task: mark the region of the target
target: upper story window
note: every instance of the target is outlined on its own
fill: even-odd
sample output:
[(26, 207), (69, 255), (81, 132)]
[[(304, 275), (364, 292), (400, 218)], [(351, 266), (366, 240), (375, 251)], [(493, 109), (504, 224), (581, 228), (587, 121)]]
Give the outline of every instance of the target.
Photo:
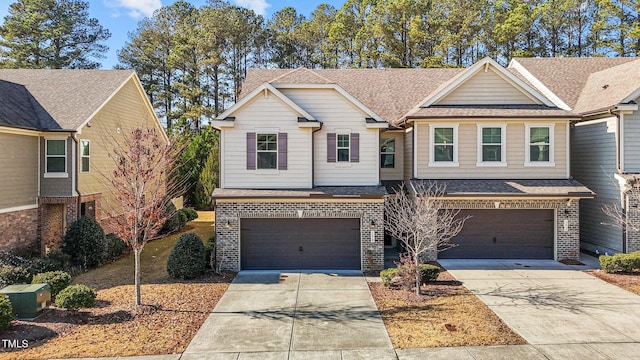
[(553, 166), (554, 157), (553, 140), (553, 126), (547, 125), (542, 126), (538, 125), (526, 125), (526, 138), (527, 142), (526, 149), (526, 158), (525, 165), (534, 166)]
[(257, 169), (278, 169), (278, 134), (257, 134), (256, 141)]
[(505, 144), (506, 132), (506, 126), (503, 125), (497, 126), (490, 125), (492, 126), (479, 126), (478, 131), (478, 166), (505, 166), (506, 164)]
[(45, 177), (68, 177), (66, 163), (67, 159), (66, 150), (66, 139), (45, 139)]
[(437, 125), (438, 126), (430, 125), (430, 137), (432, 140), (432, 148), (430, 154), (430, 161), (429, 166), (458, 166), (458, 125), (445, 126)]
[(80, 150), (81, 156), (80, 171), (83, 172), (89, 172), (90, 166), (90, 144), (89, 140), (81, 140), (80, 143)]
[(381, 138), (380, 157), (380, 164), (381, 168), (395, 168), (395, 138)]
[(350, 162), (350, 134), (337, 134), (337, 142), (336, 146), (337, 154), (337, 162)]

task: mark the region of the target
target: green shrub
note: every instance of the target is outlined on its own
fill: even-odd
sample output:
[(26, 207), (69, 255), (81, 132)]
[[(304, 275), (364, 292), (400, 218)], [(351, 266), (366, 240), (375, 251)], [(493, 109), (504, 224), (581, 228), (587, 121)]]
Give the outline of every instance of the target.
[(437, 266), (429, 264), (420, 264), (419, 267), (420, 272), (421, 276), (421, 284), (425, 284), (430, 281), (434, 281), (437, 280), (438, 276), (441, 271), (441, 269)]
[(101, 262), (104, 248), (105, 236), (103, 229), (94, 218), (87, 216), (83, 216), (70, 225), (65, 235), (62, 248), (63, 252), (71, 256), (71, 260), (73, 264), (78, 265), (85, 269), (96, 267)]
[(185, 214), (187, 218), (187, 222), (194, 220), (198, 218), (198, 214), (196, 210), (189, 208), (182, 208), (184, 209), (180, 209), (179, 211)]
[(182, 211), (182, 209), (176, 213), (179, 219), (179, 226), (178, 230), (184, 227), (188, 221), (188, 217), (186, 213)]
[(43, 257), (39, 258), (34, 258), (30, 266), (31, 273), (35, 274), (52, 271), (63, 271), (68, 270), (71, 259), (70, 255), (59, 252), (50, 252), (49, 254)]
[(182, 234), (174, 246), (168, 258), (167, 267), (167, 271), (170, 276), (181, 279), (192, 279), (204, 273), (206, 265), (205, 252), (204, 244), (198, 235), (191, 233)]
[(103, 253), (101, 257), (101, 263), (106, 263), (119, 257), (128, 246), (125, 242), (116, 235), (112, 233), (110, 233), (105, 236), (104, 240)]
[(640, 251), (630, 253), (626, 254), (622, 253), (611, 256), (603, 255), (599, 257), (600, 263), (602, 270), (608, 273), (625, 272), (631, 272), (637, 269), (640, 269)]
[(64, 289), (70, 285), (72, 280), (71, 276), (67, 273), (62, 271), (52, 271), (50, 272), (40, 273), (33, 276), (32, 284), (40, 284), (44, 283), (49, 284), (50, 287), (52, 300), (55, 300), (56, 296)]
[(0, 269), (0, 288), (10, 285), (17, 284), (29, 284), (31, 281), (32, 275), (28, 267), (20, 266), (2, 266)]
[(215, 269), (215, 250), (216, 246), (215, 239), (216, 241), (215, 235), (212, 235), (207, 241), (204, 245), (205, 251), (205, 257), (207, 265), (208, 268)]
[(165, 210), (167, 218), (159, 232), (161, 234), (167, 234), (176, 231), (180, 229), (180, 215), (179, 217), (176, 207), (172, 204), (174, 203), (170, 203)]
[(396, 267), (397, 268), (389, 268), (381, 271), (380, 274), (381, 279), (384, 285), (388, 287), (394, 286), (400, 273), (400, 269)]
[(78, 310), (80, 308), (87, 308), (95, 306), (96, 293), (95, 290), (87, 286), (78, 284), (66, 287), (57, 295), (55, 303), (59, 307), (65, 308), (72, 311)]
[(0, 330), (7, 329), (10, 325), (11, 321), (15, 319), (15, 315), (13, 312), (12, 305), (9, 299), (5, 297), (0, 297)]

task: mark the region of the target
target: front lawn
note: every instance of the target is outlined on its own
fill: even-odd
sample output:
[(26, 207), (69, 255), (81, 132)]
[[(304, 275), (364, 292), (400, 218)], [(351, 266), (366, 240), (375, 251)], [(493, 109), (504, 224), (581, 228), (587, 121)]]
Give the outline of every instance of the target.
[(630, 273), (607, 273), (601, 270), (587, 272), (593, 276), (594, 276), (612, 284), (620, 287), (635, 294), (640, 295), (640, 272)]
[(438, 280), (422, 287), (423, 296), (417, 297), (413, 292), (385, 287), (382, 283), (369, 283), (370, 289), (395, 348), (411, 348), (463, 346), (510, 345), (526, 344), (525, 340), (515, 333), (505, 324), (481, 301), (452, 276), (448, 272), (444, 271), (439, 274)]
[[(97, 288), (97, 307), (73, 313), (60, 309), (50, 309), (32, 322), (15, 321), (9, 330), (0, 333), (2, 339), (28, 340), (28, 348), (10, 353), (0, 353), (0, 359), (32, 359), (82, 357), (106, 357), (182, 353), (217, 302), (226, 290), (233, 276), (228, 274), (222, 276), (209, 272), (201, 278), (190, 281), (177, 281), (169, 277), (166, 272), (167, 258), (180, 233), (147, 243), (141, 255), (142, 277), (142, 302), (146, 305), (137, 310), (134, 305), (133, 268), (133, 254), (129, 255), (115, 262), (90, 271), (77, 277), (74, 281)], [(212, 222), (190, 222), (182, 232), (193, 231), (205, 240), (213, 234)]]

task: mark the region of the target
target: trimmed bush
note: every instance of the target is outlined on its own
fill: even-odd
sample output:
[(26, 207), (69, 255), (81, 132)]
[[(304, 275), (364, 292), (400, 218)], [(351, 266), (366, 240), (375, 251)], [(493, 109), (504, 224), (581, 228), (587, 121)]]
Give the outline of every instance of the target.
[(165, 210), (167, 218), (159, 232), (161, 234), (167, 234), (179, 230), (180, 226), (180, 216), (178, 215), (176, 207), (170, 202)]
[(3, 296), (0, 300), (0, 330), (6, 330), (10, 325), (11, 321), (15, 319), (15, 315), (13, 312), (12, 305), (9, 299)]
[(188, 216), (184, 211), (183, 213), (182, 209), (176, 213), (179, 219), (179, 226), (178, 230), (184, 227), (188, 221)]
[(119, 257), (128, 246), (125, 242), (116, 235), (112, 233), (110, 233), (105, 236), (102, 256), (101, 263), (106, 263)]
[(96, 267), (101, 263), (104, 249), (105, 235), (102, 227), (98, 224), (94, 218), (87, 216), (83, 216), (70, 225), (64, 237), (63, 247), (62, 248), (63, 252), (71, 256), (72, 263), (79, 265), (85, 269)]
[(395, 286), (397, 279), (397, 278), (400, 274), (400, 269), (396, 267), (397, 268), (389, 268), (381, 271), (380, 274), (381, 279), (384, 285), (388, 287)]
[(430, 281), (434, 281), (437, 280), (438, 276), (441, 271), (441, 269), (437, 266), (429, 264), (422, 264), (418, 266), (420, 271), (421, 277), (421, 284), (425, 284)]
[(622, 253), (611, 256), (601, 255), (599, 259), (602, 270), (608, 273), (625, 272), (632, 272), (637, 269), (640, 269), (640, 251), (630, 253), (626, 254)]
[(187, 218), (187, 222), (194, 220), (198, 218), (198, 214), (196, 210), (189, 208), (182, 208), (184, 209), (180, 209), (179, 211), (184, 213), (185, 214)]
[(0, 288), (10, 285), (17, 284), (29, 284), (31, 281), (32, 275), (29, 268), (21, 266), (2, 266), (0, 269)]
[(66, 270), (69, 266), (70, 262), (70, 256), (61, 252), (51, 252), (46, 256), (41, 258), (37, 258), (33, 259), (30, 268), (32, 274), (35, 274), (53, 271), (62, 271)]
[(57, 307), (65, 308), (72, 311), (76, 311), (80, 308), (89, 308), (95, 306), (96, 293), (95, 290), (85, 285), (76, 284), (65, 288), (57, 295), (55, 303)]
[(62, 271), (52, 271), (50, 272), (40, 273), (33, 276), (32, 284), (40, 284), (45, 283), (49, 285), (51, 289), (51, 294), (52, 300), (55, 300), (56, 296), (64, 289), (70, 285), (72, 280), (71, 276), (67, 273)]
[(174, 246), (168, 258), (167, 267), (167, 271), (170, 276), (180, 279), (190, 279), (198, 277), (204, 273), (206, 265), (205, 252), (205, 248), (203, 243), (199, 236), (193, 233), (182, 234)]

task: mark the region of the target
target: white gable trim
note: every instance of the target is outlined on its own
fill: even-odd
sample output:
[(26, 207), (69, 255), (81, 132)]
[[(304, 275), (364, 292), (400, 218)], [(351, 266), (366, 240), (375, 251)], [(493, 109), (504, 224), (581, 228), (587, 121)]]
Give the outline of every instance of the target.
[(631, 101), (635, 101), (639, 96), (640, 98), (640, 88), (638, 88), (620, 102), (623, 104), (627, 104)]
[(228, 117), (251, 101), (257, 96), (258, 96), (264, 91), (270, 92), (297, 113), (303, 117), (309, 120), (316, 120), (315, 118), (270, 84), (265, 82), (235, 104), (216, 118), (218, 120), (223, 120)]
[(517, 60), (513, 59), (509, 63), (508, 67), (513, 69), (519, 72), (524, 77), (534, 86), (546, 97), (554, 103), (558, 107), (564, 110), (571, 111), (572, 109), (549, 89), (539, 80), (534, 76), (521, 64)]
[[(336, 84), (274, 84), (275, 87), (281, 89), (332, 89), (336, 91), (355, 106), (365, 113), (370, 117), (380, 122), (386, 122), (383, 118), (370, 109), (350, 94), (340, 86)], [(389, 125), (386, 124), (383, 126), (387, 127)]]
[(486, 70), (491, 66), (496, 70), (495, 72), (504, 79), (512, 83), (517, 87), (526, 95), (531, 98), (539, 101), (547, 106), (553, 107), (557, 106), (555, 104), (540, 93), (509, 72), (496, 62), (490, 58), (486, 57), (467, 69), (463, 73), (441, 90), (426, 100), (420, 107), (428, 107), (434, 104), (448, 95), (474, 75), (476, 72)]

